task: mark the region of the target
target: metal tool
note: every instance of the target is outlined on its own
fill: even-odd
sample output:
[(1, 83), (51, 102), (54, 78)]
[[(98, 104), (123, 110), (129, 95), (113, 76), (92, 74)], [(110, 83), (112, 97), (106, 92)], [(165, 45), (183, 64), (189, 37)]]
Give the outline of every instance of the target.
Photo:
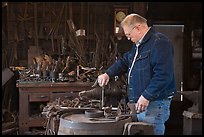
[(123, 115), (119, 115), (115, 117), (115, 120), (118, 121), (126, 117), (131, 117), (136, 115), (134, 114), (125, 114)]
[(136, 113), (136, 114), (125, 114), (119, 115), (112, 117), (107, 117), (111, 119), (115, 119), (115, 121), (118, 121), (123, 119), (127, 117), (130, 117), (135, 118), (137, 116), (135, 115), (140, 113)]
[(98, 83), (98, 78), (97, 78), (93, 85), (90, 87), (96, 87)]
[(103, 108), (104, 104), (104, 97), (105, 87), (103, 85), (102, 89), (101, 100), (101, 108)]
[[(105, 87), (103, 85), (102, 89), (101, 93), (102, 91), (101, 96), (101, 110), (103, 108), (104, 104), (104, 95)], [(93, 85), (90, 87), (96, 87), (98, 83), (98, 78), (97, 78)]]
[(123, 114), (125, 115), (120, 115), (112, 117), (104, 118), (105, 117), (93, 118), (89, 118), (89, 120), (94, 121), (119, 121), (125, 119), (125, 118), (135, 116), (134, 114)]
[(115, 121), (115, 119), (109, 118), (89, 118), (89, 120), (94, 121)]

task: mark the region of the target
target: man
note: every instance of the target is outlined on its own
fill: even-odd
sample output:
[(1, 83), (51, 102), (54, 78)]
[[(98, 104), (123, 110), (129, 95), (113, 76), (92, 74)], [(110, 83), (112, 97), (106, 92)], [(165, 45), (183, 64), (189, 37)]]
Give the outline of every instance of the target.
[(176, 87), (174, 74), (173, 53), (173, 48), (172, 44), (168, 38), (164, 35), (156, 31), (153, 27), (149, 27), (145, 18), (137, 14), (130, 14), (121, 22), (121, 26), (128, 40), (130, 40), (135, 43), (131, 50), (127, 52), (106, 70), (105, 73), (98, 76), (98, 82), (100, 86), (105, 86), (109, 81), (110, 77), (116, 76), (122, 73), (127, 73), (128, 93), (128, 100), (130, 104), (134, 102), (135, 110), (137, 113), (137, 120), (153, 124), (154, 128), (154, 135), (164, 135), (165, 131), (165, 122), (169, 119), (170, 113), (170, 106), (173, 96), (176, 92)]

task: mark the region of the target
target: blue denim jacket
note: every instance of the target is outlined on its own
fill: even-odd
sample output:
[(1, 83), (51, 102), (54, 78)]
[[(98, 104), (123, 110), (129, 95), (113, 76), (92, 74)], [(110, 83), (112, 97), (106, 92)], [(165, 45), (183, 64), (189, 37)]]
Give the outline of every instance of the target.
[[(133, 67), (131, 73), (129, 80), (130, 80), (127, 88), (128, 98), (130, 102), (137, 102), (138, 98), (142, 95), (149, 101), (157, 100), (166, 99), (170, 96), (173, 96), (176, 92), (176, 86), (174, 72), (173, 55), (174, 53), (172, 44), (166, 36), (158, 32), (152, 27), (147, 33), (144, 37), (139, 47), (139, 52)], [(106, 70), (106, 73), (111, 77), (119, 75), (123, 72), (128, 74), (136, 51), (136, 46), (133, 46), (131, 50), (127, 52)]]

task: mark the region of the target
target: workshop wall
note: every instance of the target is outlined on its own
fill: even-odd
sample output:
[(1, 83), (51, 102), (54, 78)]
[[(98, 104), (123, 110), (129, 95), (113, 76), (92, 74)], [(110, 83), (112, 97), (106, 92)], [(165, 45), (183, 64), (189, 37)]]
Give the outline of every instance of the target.
[[(180, 80), (183, 80), (183, 90), (195, 90), (202, 89), (202, 81), (201, 77), (202, 71), (202, 3), (198, 2), (114, 2), (2, 2), (2, 70), (9, 67), (14, 66), (30, 67), (33, 63), (33, 58), (42, 54), (47, 54), (53, 57), (66, 56), (70, 55), (80, 59), (80, 63), (82, 66), (95, 67), (98, 69), (102, 66), (105, 68), (109, 66), (114, 61), (116, 56), (121, 56), (123, 53), (131, 48), (132, 43), (126, 39), (123, 34), (115, 34), (115, 11), (119, 9), (126, 11), (129, 13), (139, 13), (148, 19), (150, 25), (183, 25), (182, 35), (178, 39), (174, 37), (175, 42), (180, 44), (179, 47), (175, 46), (175, 50), (179, 58), (180, 59), (175, 59), (176, 63), (183, 66), (175, 66), (179, 68), (179, 72), (176, 68), (176, 74), (181, 72), (182, 76), (176, 84), (180, 84)], [(167, 124), (168, 134), (182, 134), (183, 124), (182, 126), (183, 111), (192, 106), (192, 102), (184, 98), (184, 102), (178, 101), (174, 101), (171, 106), (172, 114)], [(12, 79), (11, 87), (9, 83), (1, 88), (5, 90), (2, 95), (6, 96), (13, 88), (16, 79)], [(5, 108), (7, 108), (8, 100), (2, 97), (2, 103), (5, 104)], [(16, 108), (15, 103), (10, 106), (12, 110)], [(164, 30), (173, 37), (172, 31)], [(182, 40), (182, 42), (178, 42), (177, 39)], [(14, 97), (18, 98), (18, 95), (13, 95)], [(181, 51), (183, 55), (178, 55)], [(182, 59), (182, 63), (178, 62)], [(17, 100), (12, 101), (17, 102)]]
[[(189, 90), (198, 89), (200, 84), (200, 73), (202, 53), (202, 37), (202, 6), (200, 2), (180, 2), (176, 3), (168, 2), (163, 3), (159, 2), (2, 2), (2, 68), (7, 68), (11, 66), (22, 66), (29, 67), (33, 62), (32, 58), (41, 54), (46, 53), (50, 55), (74, 54), (77, 50), (84, 60), (84, 62), (87, 66), (100, 68), (102, 66), (108, 66), (114, 60), (114, 56), (121, 55), (131, 47), (132, 43), (123, 36), (119, 37), (114, 34), (114, 12), (117, 7), (125, 7), (128, 13), (136, 12), (144, 16), (149, 20), (149, 24), (169, 24), (184, 25), (183, 34), (183, 60), (182, 73), (184, 85), (184, 89)], [(79, 36), (76, 38), (73, 34), (73, 30), (77, 32)], [(196, 45), (199, 49), (197, 57), (193, 57), (194, 52), (197, 56)], [(192, 83), (192, 78), (198, 82)], [(116, 52), (112, 56), (110, 52)]]

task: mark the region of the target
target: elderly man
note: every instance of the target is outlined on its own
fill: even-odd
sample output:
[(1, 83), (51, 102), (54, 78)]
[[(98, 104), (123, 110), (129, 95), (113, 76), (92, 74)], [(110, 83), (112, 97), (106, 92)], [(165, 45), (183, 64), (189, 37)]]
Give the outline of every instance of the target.
[(122, 73), (126, 73), (127, 77), (128, 87), (127, 86), (128, 94), (128, 100), (130, 104), (133, 103), (135, 107), (134, 108), (137, 113), (137, 120), (148, 123), (153, 124), (154, 128), (154, 135), (163, 135), (165, 132), (165, 122), (169, 119), (170, 113), (170, 106), (173, 96), (176, 92), (176, 87), (174, 73), (173, 55), (174, 53), (172, 44), (168, 38), (163, 34), (156, 31), (153, 27), (149, 27), (145, 18), (137, 14), (131, 14), (127, 16), (121, 23), (124, 33), (128, 40), (131, 40), (134, 44), (131, 50), (127, 52), (107, 69), (104, 74), (98, 75), (98, 82), (100, 86), (104, 86), (108, 83), (110, 78), (118, 75)]

